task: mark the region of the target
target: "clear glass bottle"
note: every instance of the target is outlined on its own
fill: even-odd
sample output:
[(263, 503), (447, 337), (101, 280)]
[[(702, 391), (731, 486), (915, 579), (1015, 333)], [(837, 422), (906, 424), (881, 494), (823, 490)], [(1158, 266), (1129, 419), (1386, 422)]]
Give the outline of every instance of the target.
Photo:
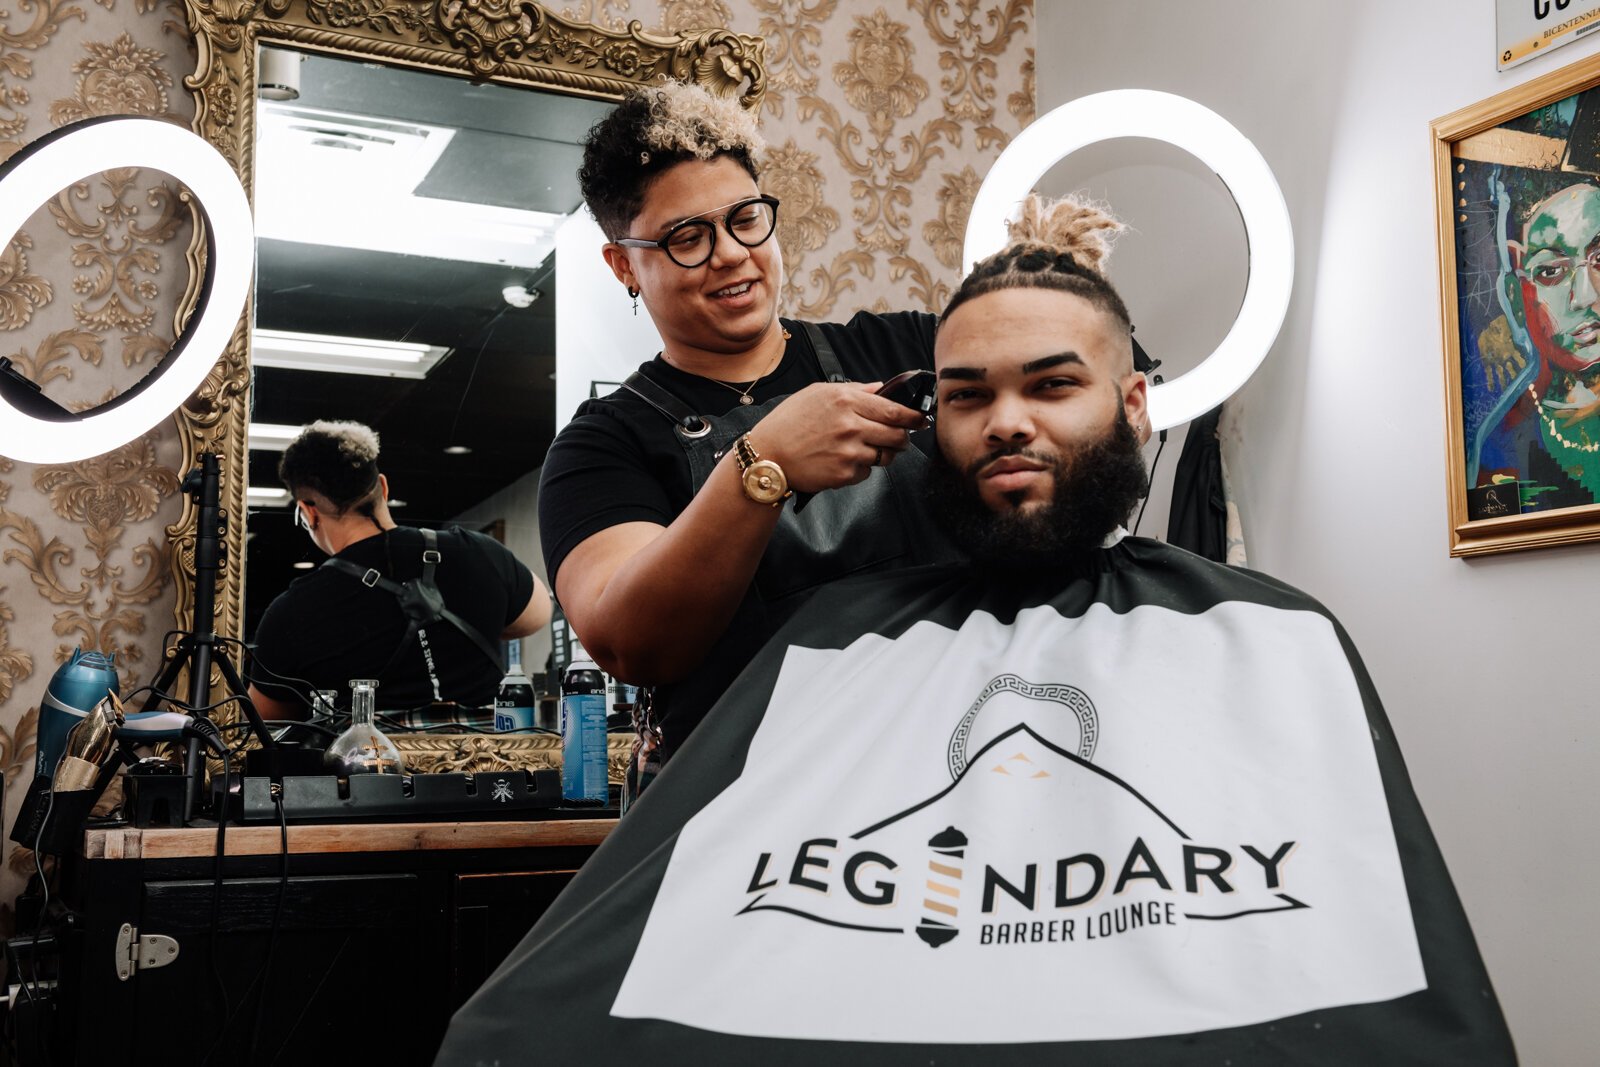
[(376, 695), (377, 681), (372, 679), (351, 679), (352, 696), (351, 725), (330, 744), (324, 755), (324, 765), (330, 772), (340, 776), (364, 774), (404, 774), (403, 757), (395, 745), (375, 724)]
[(331, 721), (337, 716), (337, 704), (338, 690), (314, 690), (311, 694), (311, 709), (313, 719), (327, 719)]

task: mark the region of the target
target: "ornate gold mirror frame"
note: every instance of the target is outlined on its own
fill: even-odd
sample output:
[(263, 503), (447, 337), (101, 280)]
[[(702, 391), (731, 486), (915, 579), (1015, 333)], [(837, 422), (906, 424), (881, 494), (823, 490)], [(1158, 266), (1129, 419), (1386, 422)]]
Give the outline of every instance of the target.
[[(637, 20), (620, 32), (566, 20), (527, 0), (184, 0), (186, 22), (196, 44), (196, 70), (184, 83), (196, 101), (193, 128), (231, 161), (253, 203), (257, 43), (270, 42), (306, 51), (437, 72), (532, 89), (603, 99), (619, 99), (630, 89), (669, 78), (703, 84), (753, 109), (766, 89), (764, 40), (720, 29), (663, 36), (646, 33)], [(249, 362), (253, 302), (247, 305), (227, 351), (197, 393), (175, 416), (183, 450), (182, 471), (194, 468), (202, 452), (215, 452), (221, 460), (226, 555), (217, 593), (215, 632), (239, 638), (243, 609)], [(415, 771), (486, 770), (559, 764), (556, 738), (432, 734), (397, 737)], [(176, 626), (186, 630), (192, 625), (194, 606), (192, 579), (197, 507), (186, 495), (180, 520), (166, 530), (177, 587)], [(197, 232), (187, 254), (191, 279), (182, 307), (191, 311), (198, 291), (204, 234)], [(620, 773), (619, 753), (612, 752), (613, 778)]]

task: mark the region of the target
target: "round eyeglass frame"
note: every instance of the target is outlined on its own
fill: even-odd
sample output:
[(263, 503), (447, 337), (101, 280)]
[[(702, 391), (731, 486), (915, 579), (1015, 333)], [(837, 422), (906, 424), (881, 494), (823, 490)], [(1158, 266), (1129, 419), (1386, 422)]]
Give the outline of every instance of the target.
[[(718, 222), (736, 243), (747, 248), (757, 247), (769, 240), (776, 231), (776, 221), (780, 199), (765, 194), (745, 199), (729, 205), (713, 218), (703, 216), (686, 220), (673, 226), (658, 241), (639, 238), (621, 238), (613, 242), (624, 247), (657, 248), (665, 253), (672, 262), (688, 270), (703, 265), (715, 254)], [(734, 232), (728, 221), (731, 216), (752, 203), (765, 203), (771, 210), (772, 227), (757, 241), (745, 241)], [(674, 237), (689, 228), (702, 228), (709, 231), (710, 237), (705, 256), (687, 264), (674, 255), (669, 244)]]

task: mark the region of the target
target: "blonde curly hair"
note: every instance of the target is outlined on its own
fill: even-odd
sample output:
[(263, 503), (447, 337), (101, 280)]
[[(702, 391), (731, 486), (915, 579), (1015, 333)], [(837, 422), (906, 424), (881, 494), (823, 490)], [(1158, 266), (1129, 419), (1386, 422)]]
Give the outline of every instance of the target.
[(607, 237), (613, 241), (626, 236), (651, 184), (669, 169), (686, 161), (708, 162), (727, 157), (741, 166), (755, 181), (759, 176), (759, 163), (767, 148), (754, 114), (741, 108), (734, 99), (716, 95), (702, 86), (667, 81), (629, 93), (617, 107), (592, 127), (585, 139), (579, 181), (583, 199)]
[(650, 123), (644, 130), (644, 140), (653, 150), (685, 153), (703, 161), (710, 160), (720, 153), (742, 150), (758, 163), (765, 153), (766, 143), (760, 132), (755, 115), (741, 107), (731, 98), (714, 95), (702, 86), (677, 82), (667, 82), (651, 90)]
[(318, 420), (304, 428), (286, 448), (279, 465), (279, 478), (296, 499), (305, 499), (307, 493), (313, 493), (341, 513), (353, 507), (373, 504), (378, 488), (379, 436), (370, 427), (354, 421)]

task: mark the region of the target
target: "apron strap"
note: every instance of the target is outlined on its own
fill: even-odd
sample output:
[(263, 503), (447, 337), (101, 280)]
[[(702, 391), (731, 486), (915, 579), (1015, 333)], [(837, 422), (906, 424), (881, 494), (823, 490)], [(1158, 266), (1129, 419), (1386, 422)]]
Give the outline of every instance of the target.
[[(336, 558), (326, 559), (322, 565), (352, 577), (368, 587), (379, 589), (395, 597), (407, 619), (407, 629), (379, 674), (386, 675), (395, 665), (416, 636), (426, 625), (443, 620), (465, 635), (496, 668), (503, 667), (500, 653), (478, 629), (444, 605), (434, 580), (435, 569), (441, 558), (436, 531), (424, 528), (419, 530), (424, 539), (423, 568), (421, 578), (399, 584), (384, 576), (374, 568), (362, 568), (350, 561)], [(430, 683), (438, 690), (438, 680), (429, 664)]]
[(690, 436), (702, 436), (710, 426), (704, 418), (690, 409), (683, 401), (666, 389), (636, 370), (622, 383), (622, 387), (640, 398)]
[(810, 321), (801, 321), (801, 325), (810, 342), (826, 381), (833, 383), (841, 383), (849, 381), (842, 368), (833, 348), (817, 325)]

